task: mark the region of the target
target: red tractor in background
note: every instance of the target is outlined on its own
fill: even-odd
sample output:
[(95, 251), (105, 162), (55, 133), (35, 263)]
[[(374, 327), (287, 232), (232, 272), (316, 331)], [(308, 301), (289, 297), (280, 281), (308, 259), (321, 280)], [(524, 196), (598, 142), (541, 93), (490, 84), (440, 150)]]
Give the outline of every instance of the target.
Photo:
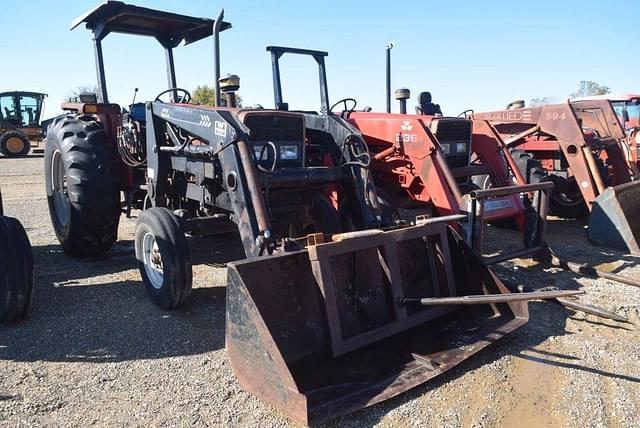
[[(271, 54), (276, 109), (289, 110), (289, 105), (283, 100), (279, 61), (284, 53), (311, 55), (319, 66), (322, 113), (343, 118), (359, 130), (368, 146), (370, 154), (369, 167), (382, 205), (402, 220), (418, 223), (425, 217), (457, 215), (458, 219), (450, 224), (462, 232), (465, 241), (485, 263), (490, 264), (514, 258), (531, 256), (544, 263), (585, 275), (603, 277), (637, 287), (640, 283), (632, 279), (561, 259), (550, 249), (544, 239), (549, 198), (554, 186), (554, 182), (542, 181), (528, 184), (515, 159), (511, 156), (508, 143), (489, 121), (477, 118), (442, 117), (438, 105), (432, 103), (430, 93), (420, 93), (416, 116), (407, 114), (406, 101), (410, 95), (407, 89), (396, 90), (396, 97), (400, 102), (400, 114), (371, 112), (370, 107), (356, 112), (356, 100), (350, 98), (341, 100), (329, 107), (326, 74), (324, 59), (326, 52), (271, 46), (266, 48)], [(487, 223), (515, 223), (523, 234), (524, 248), (489, 256), (483, 256), (483, 231)], [(340, 105), (344, 106), (340, 113), (334, 111)]]
[[(416, 218), (464, 214), (467, 220), (455, 225), (463, 232), (466, 241), (479, 256), (482, 252), (484, 227), (488, 222), (505, 221), (515, 222), (522, 233), (525, 248), (484, 259), (489, 263), (537, 253), (543, 246), (548, 193), (553, 186), (551, 182), (527, 185), (497, 132), (487, 121), (442, 116), (438, 105), (431, 103), (430, 93), (420, 94), (420, 105), (416, 110), (422, 114), (406, 115), (406, 101), (410, 95), (407, 89), (395, 91), (401, 106), (401, 114), (381, 113), (356, 110), (356, 100), (350, 98), (341, 100), (326, 109), (328, 114), (343, 117), (363, 135), (370, 153), (370, 169), (383, 205), (399, 219), (414, 222)], [(285, 53), (326, 56), (326, 52), (271, 46), (266, 49), (271, 52), (274, 74), (275, 106), (289, 108), (283, 101), (279, 69), (279, 58)], [(320, 82), (323, 105), (327, 105), (325, 68), (320, 66)], [(482, 191), (474, 181), (487, 176), (491, 177), (494, 188)]]
[(488, 120), (499, 133), (519, 166), (521, 173), (530, 184), (549, 180), (555, 184), (550, 203), (551, 213), (566, 218), (577, 218), (589, 215), (589, 239), (596, 244), (627, 250), (634, 254), (640, 254), (638, 239), (640, 235), (640, 183), (634, 183), (638, 176), (638, 169), (633, 155), (638, 151), (634, 142), (628, 139), (611, 103), (605, 99), (573, 101), (561, 104), (530, 108), (524, 108), (523, 103), (511, 103), (506, 110), (471, 114), (472, 119)]
[(626, 131), (638, 130), (636, 129), (640, 127), (640, 94), (629, 93), (627, 94), (609, 94), (576, 98), (575, 98), (570, 101), (583, 101), (606, 100), (610, 102), (619, 120), (624, 127)]
[(581, 101), (606, 100), (610, 101), (613, 108), (620, 122), (623, 126), (628, 137), (630, 145), (635, 145), (635, 150), (631, 150), (628, 157), (638, 163), (638, 149), (640, 146), (640, 115), (640, 94), (624, 94), (614, 95), (610, 94), (577, 98), (571, 101)]

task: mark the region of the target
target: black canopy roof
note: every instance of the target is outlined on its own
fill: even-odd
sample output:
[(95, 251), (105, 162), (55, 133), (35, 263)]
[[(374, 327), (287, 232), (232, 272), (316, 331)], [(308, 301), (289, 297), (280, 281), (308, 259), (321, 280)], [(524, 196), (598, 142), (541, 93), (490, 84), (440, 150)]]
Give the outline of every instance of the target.
[[(73, 21), (71, 29), (75, 29), (82, 23), (86, 23), (86, 27), (94, 32), (97, 38), (101, 39), (111, 32), (154, 37), (164, 45), (177, 46), (182, 40), (187, 44), (192, 43), (212, 35), (214, 20), (206, 18), (198, 18), (126, 4), (120, 1), (110, 1), (105, 2)], [(231, 28), (231, 24), (227, 22), (222, 22), (221, 31)]]
[(49, 95), (47, 94), (38, 92), (26, 91), (8, 91), (4, 92), (0, 92), (0, 96), (5, 96), (9, 95), (14, 96), (12, 95), (23, 96), (28, 96), (41, 97), (39, 96), (45, 97)]

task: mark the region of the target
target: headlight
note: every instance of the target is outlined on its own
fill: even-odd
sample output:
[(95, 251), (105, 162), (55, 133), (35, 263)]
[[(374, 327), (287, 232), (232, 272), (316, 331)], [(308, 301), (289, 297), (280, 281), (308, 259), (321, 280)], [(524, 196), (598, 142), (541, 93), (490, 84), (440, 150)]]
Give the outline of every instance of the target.
[(461, 142), (455, 144), (455, 152), (458, 154), (466, 153), (467, 151), (467, 143)]
[(441, 146), (442, 151), (445, 155), (449, 155), (451, 152), (451, 145), (448, 143), (442, 143)]
[(283, 145), (279, 147), (280, 151), (280, 159), (283, 160), (297, 160), (298, 158), (298, 146), (296, 145)]
[[(261, 160), (265, 160), (261, 158), (261, 154), (263, 157), (265, 153), (263, 151), (264, 146), (254, 146), (254, 153), (256, 160), (260, 161)], [(267, 156), (268, 158), (268, 153)]]

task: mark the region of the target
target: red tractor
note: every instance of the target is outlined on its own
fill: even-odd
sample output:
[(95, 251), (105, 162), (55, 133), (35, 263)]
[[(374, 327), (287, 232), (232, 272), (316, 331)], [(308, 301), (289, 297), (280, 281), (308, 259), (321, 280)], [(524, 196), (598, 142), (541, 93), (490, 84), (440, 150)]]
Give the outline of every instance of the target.
[(611, 94), (577, 98), (571, 101), (582, 101), (605, 100), (610, 101), (620, 122), (623, 126), (628, 137), (629, 149), (628, 157), (638, 163), (638, 149), (640, 149), (640, 120), (640, 94), (623, 94), (615, 95)]
[(633, 156), (637, 149), (628, 139), (611, 103), (606, 99), (574, 101), (561, 104), (525, 109), (522, 103), (505, 110), (485, 113), (474, 113), (471, 118), (489, 121), (500, 134), (516, 160), (523, 176), (531, 183), (551, 180), (555, 185), (550, 204), (551, 212), (561, 217), (578, 218), (589, 214), (589, 238), (594, 243), (627, 250), (634, 254), (640, 254), (638, 243), (640, 236), (640, 183), (634, 182), (638, 177), (638, 169)]
[[(352, 99), (341, 100), (326, 109), (327, 114), (342, 117), (363, 135), (369, 149), (371, 172), (383, 205), (398, 218), (411, 222), (418, 216), (465, 215), (465, 220), (455, 226), (464, 231), (465, 240), (479, 255), (482, 251), (484, 225), (489, 222), (511, 222), (523, 231), (525, 248), (485, 259), (492, 263), (518, 256), (537, 253), (543, 245), (547, 197), (553, 185), (549, 183), (527, 185), (499, 135), (487, 121), (462, 118), (442, 117), (438, 105), (431, 103), (430, 93), (421, 93), (417, 115), (406, 115), (406, 101), (409, 97), (408, 89), (396, 90), (396, 96), (401, 102), (401, 114), (395, 114), (356, 110), (356, 101)], [(272, 53), (276, 106), (284, 106), (279, 71), (279, 58), (285, 53), (305, 54), (318, 57), (327, 53), (272, 46), (266, 49)], [(320, 81), (323, 106), (329, 104), (325, 98), (326, 80), (324, 67), (320, 66)], [(477, 181), (485, 181), (490, 177), (493, 188), (489, 190), (480, 190)]]
[[(600, 271), (585, 265), (562, 260), (548, 247), (544, 238), (549, 197), (555, 184), (545, 180), (527, 184), (518, 164), (509, 151), (509, 144), (489, 121), (475, 118), (443, 117), (439, 106), (432, 103), (430, 93), (420, 93), (416, 115), (407, 115), (406, 101), (410, 92), (406, 89), (396, 90), (396, 97), (400, 102), (400, 114), (370, 112), (370, 108), (356, 111), (356, 100), (350, 98), (341, 100), (329, 107), (324, 57), (326, 52), (271, 46), (266, 49), (271, 53), (276, 108), (288, 110), (288, 104), (283, 101), (279, 61), (285, 53), (312, 55), (319, 67), (322, 112), (331, 117), (340, 117), (358, 129), (366, 142), (370, 154), (368, 164), (382, 205), (399, 220), (418, 223), (425, 217), (458, 216), (450, 225), (461, 231), (466, 243), (487, 265), (517, 257), (532, 256), (540, 261), (581, 274), (603, 277), (633, 286), (640, 286), (639, 282), (623, 276)], [(483, 227), (490, 222), (510, 226), (517, 225), (523, 236), (524, 247), (490, 256), (483, 256)], [(334, 112), (341, 104), (343, 109)]]

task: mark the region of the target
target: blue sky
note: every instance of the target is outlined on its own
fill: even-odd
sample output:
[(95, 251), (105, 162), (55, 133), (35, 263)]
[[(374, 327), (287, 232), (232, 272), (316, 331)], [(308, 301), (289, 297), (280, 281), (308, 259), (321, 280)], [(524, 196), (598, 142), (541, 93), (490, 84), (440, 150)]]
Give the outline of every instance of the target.
[[(384, 110), (384, 45), (394, 40), (392, 88), (407, 87), (412, 90), (411, 109), (420, 90), (430, 90), (446, 114), (456, 115), (469, 107), (478, 111), (503, 108), (510, 100), (549, 96), (560, 102), (575, 90), (580, 80), (593, 80), (611, 87), (614, 92), (631, 92), (640, 90), (636, 76), (640, 65), (640, 55), (632, 49), (640, 38), (637, 24), (640, 13), (640, 1), (481, 1), (329, 1), (321, 2), (283, 1), (137, 0), (130, 3), (191, 15), (214, 17), (222, 6), (234, 28), (222, 34), (222, 73), (237, 73), (241, 78), (241, 94), (246, 104), (273, 105), (270, 60), (265, 50), (266, 45), (282, 45), (330, 51), (327, 62), (330, 98), (333, 102), (344, 97), (355, 97), (361, 106), (370, 105), (376, 110)], [(0, 90), (16, 89), (41, 91), (49, 94), (45, 117), (55, 114), (63, 97), (75, 87), (96, 82), (90, 33), (82, 27), (69, 32), (70, 21), (98, 4), (97, 0), (51, 1), (23, 0), (11, 3), (11, 12), (0, 15), (0, 50), (3, 59), (0, 65)], [(140, 88), (139, 99), (148, 100), (166, 88), (163, 50), (153, 39), (110, 34), (104, 43), (110, 101), (129, 104), (135, 86)], [(282, 65), (285, 99), (296, 109), (319, 108), (317, 71), (311, 59), (288, 57)], [(208, 39), (175, 51), (178, 85), (192, 90), (199, 84), (213, 84), (212, 42)]]

